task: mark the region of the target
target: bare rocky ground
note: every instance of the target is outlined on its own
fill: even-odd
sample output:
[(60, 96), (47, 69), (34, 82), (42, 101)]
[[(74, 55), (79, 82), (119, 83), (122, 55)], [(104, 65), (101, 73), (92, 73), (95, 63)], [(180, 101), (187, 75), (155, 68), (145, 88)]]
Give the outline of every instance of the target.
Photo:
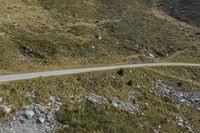
[(111, 102), (105, 97), (91, 93), (90, 95), (83, 97), (77, 96), (76, 95), (75, 100), (81, 102), (79, 101), (86, 100), (94, 104), (105, 105), (110, 105), (122, 110), (130, 112), (139, 111), (139, 104), (134, 104), (130, 102), (119, 100), (121, 99), (116, 98), (112, 100), (111, 101)]
[[(57, 127), (58, 122), (56, 120), (54, 113), (59, 110), (62, 105), (61, 100), (57, 97), (53, 96), (49, 98), (51, 102), (46, 106), (41, 106), (43, 105), (33, 103), (33, 104), (25, 106), (23, 109), (17, 111), (16, 113), (16, 117), (12, 119), (5, 121), (0, 122), (0, 133), (54, 133)], [(125, 102), (120, 100), (116, 98), (111, 102), (106, 98), (102, 96), (91, 93), (90, 95), (82, 97), (80, 96), (76, 96), (75, 99), (76, 102), (80, 102), (84, 100), (90, 102), (94, 104), (105, 105), (111, 105), (117, 108), (127, 111), (131, 112), (140, 110), (139, 109), (139, 105), (135, 104), (133, 104), (130, 102)], [(10, 113), (11, 109), (11, 106), (6, 105), (2, 105), (3, 108), (6, 113)], [(33, 91), (29, 96), (30, 96), (35, 99), (35, 93), (37, 93)]]
[(49, 106), (44, 106), (37, 104), (34, 103), (25, 107), (21, 110), (17, 111), (16, 116), (16, 117), (11, 120), (0, 122), (0, 133), (48, 133), (55, 132), (55, 130), (57, 126), (57, 122), (54, 115), (55, 111), (58, 111), (62, 104), (59, 98), (53, 96), (51, 97), (50, 98), (51, 102), (47, 105)]
[[(162, 80), (157, 80), (155, 83), (156, 88), (161, 92), (162, 96), (173, 97), (177, 102), (177, 106), (179, 106), (183, 104), (185, 104), (190, 107), (200, 110), (200, 91), (194, 92), (189, 92), (183, 91), (179, 88), (165, 84)], [(176, 122), (177, 126), (183, 129), (187, 129), (189, 133), (194, 133), (192, 126), (187, 120), (180, 116), (176, 116)]]
[(178, 103), (184, 103), (188, 105), (189, 106), (191, 106), (198, 109), (199, 111), (200, 109), (200, 91), (195, 92), (191, 93), (191, 92), (182, 91), (178, 88), (164, 84), (163, 81), (159, 80), (157, 80), (155, 84), (155, 85), (159, 90), (160, 91), (161, 91), (164, 96), (172, 96), (176, 98), (174, 99), (176, 99)]

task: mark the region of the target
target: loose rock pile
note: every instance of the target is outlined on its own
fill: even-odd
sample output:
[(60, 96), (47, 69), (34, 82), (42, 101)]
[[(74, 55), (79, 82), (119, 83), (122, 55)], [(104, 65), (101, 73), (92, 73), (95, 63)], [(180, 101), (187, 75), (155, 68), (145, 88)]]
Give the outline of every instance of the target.
[(52, 97), (50, 98), (51, 102), (50, 104), (49, 102), (49, 106), (43, 106), (38, 104), (34, 104), (34, 103), (25, 107), (21, 110), (17, 111), (16, 118), (13, 118), (13, 120), (11, 120), (0, 122), (0, 133), (48, 133), (55, 132), (55, 130), (57, 126), (57, 122), (54, 115), (55, 111), (58, 111), (62, 104), (59, 99), (60, 98)]
[(116, 99), (112, 101), (112, 105), (117, 108), (119, 108), (126, 111), (132, 112), (138, 110), (139, 110), (139, 105), (138, 104), (134, 104), (130, 102), (125, 102), (118, 99)]
[(162, 92), (164, 96), (168, 96), (170, 95), (174, 96), (177, 100), (177, 101), (181, 103), (185, 103), (190, 106), (192, 106), (198, 109), (200, 109), (200, 91), (198, 92), (191, 93), (183, 91), (181, 91), (177, 88), (167, 85), (164, 84), (161, 80), (157, 80), (155, 83), (155, 86)]
[(125, 102), (120, 100), (116, 98), (117, 99), (112, 100), (111, 104), (108, 99), (102, 96), (97, 95), (93, 93), (91, 93), (91, 94), (83, 98), (79, 96), (77, 96), (75, 97), (75, 101), (79, 102), (83, 100), (86, 100), (94, 104), (105, 105), (111, 105), (119, 109), (120, 109), (130, 112), (137, 111), (139, 110), (139, 106), (138, 104), (134, 104), (130, 102)]
[(109, 104), (109, 101), (107, 99), (107, 98), (97, 95), (92, 93), (93, 94), (91, 94), (88, 96), (86, 96), (86, 99), (94, 104), (106, 104), (104, 105)]

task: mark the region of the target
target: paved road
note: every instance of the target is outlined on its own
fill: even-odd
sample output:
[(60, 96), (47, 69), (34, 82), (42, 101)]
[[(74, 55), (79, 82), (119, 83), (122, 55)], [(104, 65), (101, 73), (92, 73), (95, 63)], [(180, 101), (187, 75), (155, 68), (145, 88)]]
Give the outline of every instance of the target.
[(112, 66), (96, 67), (87, 68), (71, 69), (60, 70), (52, 71), (39, 72), (31, 73), (20, 74), (6, 75), (0, 75), (0, 82), (16, 81), (17, 80), (31, 79), (35, 78), (44, 77), (52, 76), (63, 75), (75, 74), (88, 72), (101, 71), (117, 69), (124, 68), (134, 68), (151, 67), (168, 66), (187, 66), (196, 67), (200, 67), (200, 64), (196, 64), (182, 63), (146, 63), (142, 64), (137, 64), (119, 65)]

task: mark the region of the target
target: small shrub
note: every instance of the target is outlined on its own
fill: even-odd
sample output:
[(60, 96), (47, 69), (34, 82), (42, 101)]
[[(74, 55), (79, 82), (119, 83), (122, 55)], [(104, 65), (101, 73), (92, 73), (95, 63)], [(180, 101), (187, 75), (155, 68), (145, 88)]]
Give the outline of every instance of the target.
[(133, 81), (131, 80), (127, 82), (128, 87), (129, 86), (132, 86), (133, 85)]
[(124, 76), (124, 69), (121, 69), (117, 71), (117, 74), (121, 76)]
[(177, 85), (178, 87), (182, 87), (182, 83), (180, 82), (178, 82)]

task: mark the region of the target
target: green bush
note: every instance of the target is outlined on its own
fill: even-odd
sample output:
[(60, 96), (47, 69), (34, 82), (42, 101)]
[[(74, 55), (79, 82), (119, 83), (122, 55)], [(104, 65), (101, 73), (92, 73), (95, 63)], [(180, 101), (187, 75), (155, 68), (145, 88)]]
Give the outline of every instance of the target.
[(124, 69), (121, 69), (117, 71), (117, 74), (121, 76), (124, 76)]
[(131, 80), (130, 79), (127, 83), (128, 86), (132, 86), (133, 85), (133, 81)]

